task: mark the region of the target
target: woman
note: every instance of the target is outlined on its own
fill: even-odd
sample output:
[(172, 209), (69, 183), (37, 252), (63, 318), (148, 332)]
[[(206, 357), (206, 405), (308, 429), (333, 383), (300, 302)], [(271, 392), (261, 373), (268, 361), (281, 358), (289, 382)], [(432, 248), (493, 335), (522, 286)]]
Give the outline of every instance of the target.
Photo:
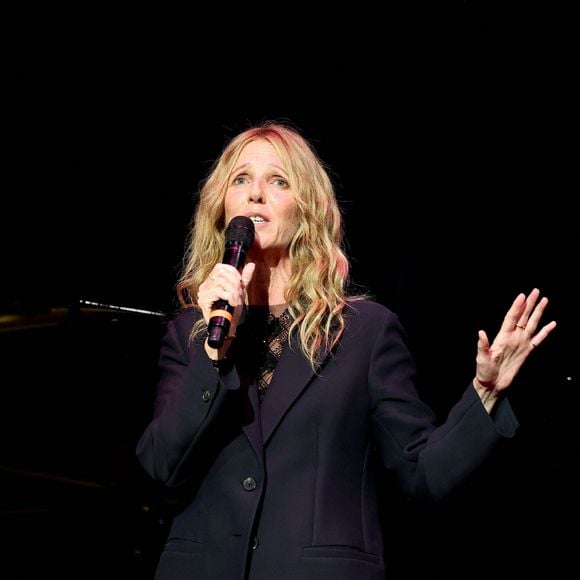
[[(414, 385), (415, 366), (405, 343), (405, 335), (396, 315), (375, 301), (347, 295), (348, 261), (341, 249), (342, 223), (331, 181), (312, 148), (298, 132), (282, 124), (268, 123), (243, 131), (226, 146), (201, 189), (189, 250), (179, 288), (185, 307), (168, 325), (160, 356), (161, 373), (153, 418), (139, 441), (137, 452), (143, 466), (153, 479), (187, 491), (188, 497), (173, 521), (157, 571), (157, 579), (354, 580), (384, 578), (383, 547), (375, 486), (377, 457), (409, 496), (442, 499), (474, 472), (500, 441), (513, 435), (518, 424), (503, 394), (531, 351), (553, 330), (555, 321), (537, 329), (547, 302), (536, 289), (515, 299), (492, 345), (480, 330), (474, 379), (443, 425), (437, 427), (432, 411), (419, 400)], [(248, 216), (255, 225), (255, 238), (242, 271), (222, 262), (225, 228), (235, 216)], [(226, 300), (234, 309), (228, 336), (219, 349), (210, 348), (205, 335), (215, 301)]]

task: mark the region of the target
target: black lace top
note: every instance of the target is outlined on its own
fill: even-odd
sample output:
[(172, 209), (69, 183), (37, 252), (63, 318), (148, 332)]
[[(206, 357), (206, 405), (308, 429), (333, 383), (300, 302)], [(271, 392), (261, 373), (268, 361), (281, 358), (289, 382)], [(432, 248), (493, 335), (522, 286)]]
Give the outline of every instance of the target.
[[(235, 344), (235, 363), (239, 373), (246, 376), (247, 380), (256, 383), (258, 389), (259, 399), (261, 403), (269, 386), (277, 363), (287, 342), (289, 328), (293, 320), (286, 308), (278, 317), (274, 315), (268, 306), (248, 306), (243, 323), (238, 326)], [(273, 306), (272, 310), (277, 311)]]

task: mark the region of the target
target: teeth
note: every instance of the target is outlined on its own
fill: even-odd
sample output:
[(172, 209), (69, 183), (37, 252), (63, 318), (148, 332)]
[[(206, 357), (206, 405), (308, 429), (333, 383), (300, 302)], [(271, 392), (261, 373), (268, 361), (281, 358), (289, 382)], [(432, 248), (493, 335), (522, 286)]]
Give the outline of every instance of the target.
[(260, 216), (250, 216), (250, 219), (255, 223), (263, 223), (265, 220)]

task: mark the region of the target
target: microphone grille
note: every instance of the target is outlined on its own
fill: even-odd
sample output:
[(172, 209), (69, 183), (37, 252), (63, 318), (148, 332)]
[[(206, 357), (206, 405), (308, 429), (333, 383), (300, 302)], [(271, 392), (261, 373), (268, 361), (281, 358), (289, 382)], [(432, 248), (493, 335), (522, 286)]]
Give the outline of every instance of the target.
[(226, 243), (236, 242), (241, 243), (250, 247), (254, 241), (255, 231), (255, 227), (253, 221), (249, 218), (245, 216), (236, 216), (230, 220), (225, 233), (225, 239)]

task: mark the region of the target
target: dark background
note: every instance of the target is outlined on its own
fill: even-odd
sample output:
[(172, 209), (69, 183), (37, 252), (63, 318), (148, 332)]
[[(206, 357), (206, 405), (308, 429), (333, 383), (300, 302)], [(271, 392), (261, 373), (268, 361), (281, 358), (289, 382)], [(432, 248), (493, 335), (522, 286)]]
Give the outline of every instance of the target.
[(408, 506), (392, 489), (383, 506), (389, 558), (395, 578), (563, 578), (576, 548), (563, 530), (576, 522), (578, 502), (576, 419), (578, 405), (576, 365), (572, 366), (572, 330), (577, 328), (578, 259), (577, 194), (578, 75), (577, 10), (571, 5), (491, 8), (465, 1), (445, 7), (336, 11), (315, 19), (306, 8), (281, 14), (221, 8), (212, 14), (74, 11), (8, 15), (2, 19), (2, 270), (0, 296), (3, 318), (0, 346), (2, 370), (0, 417), (0, 493), (1, 575), (7, 578), (151, 578), (171, 509), (171, 499), (144, 477), (134, 459), (134, 446), (151, 413), (162, 317), (79, 306), (79, 299), (170, 314), (175, 308), (174, 287), (199, 183), (228, 139), (251, 123), (269, 119), (289, 120), (309, 138), (329, 167), (343, 209), (354, 282), (401, 315), (417, 360), (421, 395), (443, 416), (471, 379), (478, 328), (493, 336), (514, 296), (537, 287), (551, 300), (545, 321), (556, 319), (560, 325), (523, 368), (509, 395), (521, 425), (518, 433), (455, 498), (437, 506)]

